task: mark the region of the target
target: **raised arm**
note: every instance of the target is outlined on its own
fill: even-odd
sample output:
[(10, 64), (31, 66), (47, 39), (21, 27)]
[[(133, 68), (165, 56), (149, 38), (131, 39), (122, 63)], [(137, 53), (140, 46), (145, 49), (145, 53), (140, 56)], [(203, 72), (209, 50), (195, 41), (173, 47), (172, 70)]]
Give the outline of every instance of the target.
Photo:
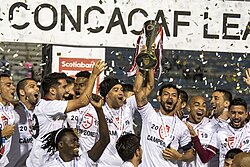
[[(140, 70), (137, 71), (135, 80), (134, 85), (134, 91), (136, 99), (137, 105), (138, 106), (140, 107), (143, 106), (148, 102), (147, 97), (150, 93), (152, 91), (154, 83), (154, 73), (153, 69), (152, 69), (147, 72), (144, 73), (149, 77), (146, 77), (144, 78), (144, 75)], [(144, 80), (145, 80), (146, 84), (145, 85), (147, 86), (143, 87)]]
[(102, 108), (103, 103), (104, 103), (103, 99), (101, 99), (101, 97), (96, 95), (92, 95), (91, 99), (90, 97), (90, 102), (94, 107), (96, 110), (99, 121), (99, 131), (100, 137), (99, 139), (94, 145), (88, 152), (88, 156), (95, 162), (100, 158), (107, 145), (109, 144), (110, 140), (110, 138), (107, 124)]
[(79, 98), (72, 100), (69, 101), (67, 106), (66, 113), (77, 109), (87, 105), (89, 104), (89, 100), (88, 97), (90, 97), (92, 93), (94, 86), (96, 78), (100, 75), (100, 73), (106, 69), (107, 68), (107, 64), (100, 60), (101, 61), (96, 62), (93, 69), (91, 74), (86, 88), (84, 92), (84, 93), (81, 94)]
[(184, 122), (187, 126), (190, 132), (191, 138), (194, 145), (195, 150), (199, 156), (202, 162), (205, 163), (209, 162), (214, 156), (216, 153), (217, 148), (216, 150), (216, 148), (210, 145), (205, 150), (204, 148), (201, 144), (199, 139), (196, 133), (193, 128), (189, 123), (185, 122)]

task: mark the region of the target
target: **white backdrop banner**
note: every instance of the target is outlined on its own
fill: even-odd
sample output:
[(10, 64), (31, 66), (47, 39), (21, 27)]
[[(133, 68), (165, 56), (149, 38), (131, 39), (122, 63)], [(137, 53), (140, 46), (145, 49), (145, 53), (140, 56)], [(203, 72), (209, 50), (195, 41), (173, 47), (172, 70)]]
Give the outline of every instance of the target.
[(141, 1), (135, 0), (118, 0), (120, 1), (106, 0), (17, 0), (0, 0), (0, 41), (17, 42), (46, 43), (65, 45), (88, 46), (130, 47), (134, 49), (136, 41), (145, 21), (150, 20), (156, 20), (164, 26), (164, 49), (196, 50), (213, 51), (239, 52), (246, 53), (250, 53), (250, 2), (238, 1), (210, 0), (145, 0)]

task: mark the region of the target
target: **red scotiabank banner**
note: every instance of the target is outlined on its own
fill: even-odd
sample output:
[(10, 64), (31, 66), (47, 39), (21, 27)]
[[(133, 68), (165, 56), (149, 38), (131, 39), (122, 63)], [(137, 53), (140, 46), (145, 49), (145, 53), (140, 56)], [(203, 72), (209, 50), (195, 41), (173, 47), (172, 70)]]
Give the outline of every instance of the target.
[(96, 62), (101, 59), (96, 59), (80, 58), (70, 58), (60, 57), (59, 60), (59, 72), (65, 71), (66, 70), (70, 70), (70, 71), (74, 70), (79, 71), (87, 70), (88, 71), (92, 71), (93, 68), (95, 63)]
[[(81, 71), (87, 71), (92, 72), (94, 66), (97, 61), (101, 60), (105, 61), (105, 49), (103, 48), (89, 48), (79, 47), (59, 46), (53, 46), (52, 49), (52, 72), (62, 72), (66, 73), (66, 75), (70, 76), (75, 77), (76, 73), (80, 72)], [(93, 93), (98, 93), (98, 86), (104, 77), (104, 73), (100, 73), (102, 74), (96, 79), (96, 82)]]

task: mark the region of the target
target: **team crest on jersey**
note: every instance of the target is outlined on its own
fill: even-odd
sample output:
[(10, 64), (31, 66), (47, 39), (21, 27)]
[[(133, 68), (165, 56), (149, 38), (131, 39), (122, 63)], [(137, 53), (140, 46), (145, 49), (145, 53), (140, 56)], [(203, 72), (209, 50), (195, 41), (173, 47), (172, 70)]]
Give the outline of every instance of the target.
[(234, 146), (235, 141), (235, 137), (233, 136), (229, 136), (227, 139), (227, 143), (229, 148), (232, 149)]
[(167, 124), (165, 127), (165, 129), (163, 125), (161, 125), (159, 129), (159, 135), (162, 140), (164, 140), (164, 138), (168, 136), (170, 128)]
[(86, 113), (83, 117), (82, 126), (85, 130), (86, 129), (90, 128), (93, 124), (94, 120), (93, 116), (89, 113)]
[(3, 115), (1, 117), (3, 126), (4, 128), (7, 124), (8, 126), (8, 118), (7, 118)]

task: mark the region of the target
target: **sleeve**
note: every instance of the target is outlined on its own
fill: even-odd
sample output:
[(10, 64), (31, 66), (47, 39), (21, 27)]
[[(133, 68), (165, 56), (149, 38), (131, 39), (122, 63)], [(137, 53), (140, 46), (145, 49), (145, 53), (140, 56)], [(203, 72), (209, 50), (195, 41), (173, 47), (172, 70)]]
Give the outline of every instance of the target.
[(50, 101), (45, 101), (47, 102), (44, 107), (43, 110), (44, 113), (49, 116), (53, 116), (63, 114), (65, 113), (68, 103), (68, 101), (54, 100)]
[(135, 97), (135, 95), (134, 95), (130, 96), (130, 97), (126, 99), (126, 101), (130, 108), (133, 114), (134, 115), (136, 108), (137, 110), (137, 105)]
[(141, 107), (138, 107), (138, 112), (140, 113), (142, 120), (144, 120), (148, 118), (149, 116), (150, 118), (151, 113), (156, 112), (150, 103), (148, 102), (147, 104)]
[(208, 149), (204, 149), (201, 144), (199, 139), (198, 136), (194, 136), (196, 137), (192, 137), (192, 140), (194, 144), (194, 147), (202, 162), (205, 163), (206, 163), (212, 159), (216, 153), (216, 148), (210, 145), (206, 148)]

